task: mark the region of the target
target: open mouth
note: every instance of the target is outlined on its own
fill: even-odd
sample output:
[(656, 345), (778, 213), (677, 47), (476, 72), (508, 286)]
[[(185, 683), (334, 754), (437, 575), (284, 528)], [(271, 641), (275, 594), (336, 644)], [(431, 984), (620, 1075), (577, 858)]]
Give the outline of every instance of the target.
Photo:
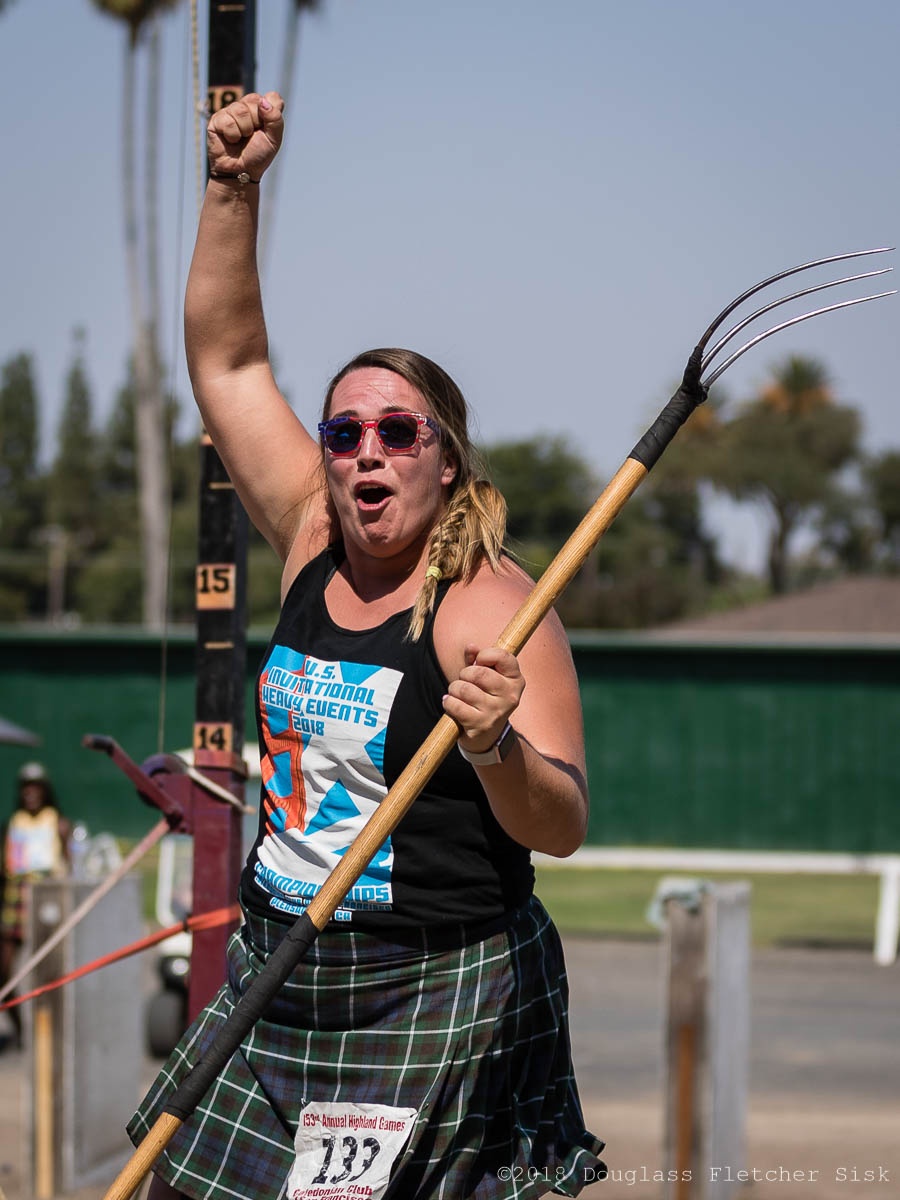
[(387, 488), (374, 484), (362, 484), (355, 489), (355, 497), (361, 508), (378, 508), (391, 494)]

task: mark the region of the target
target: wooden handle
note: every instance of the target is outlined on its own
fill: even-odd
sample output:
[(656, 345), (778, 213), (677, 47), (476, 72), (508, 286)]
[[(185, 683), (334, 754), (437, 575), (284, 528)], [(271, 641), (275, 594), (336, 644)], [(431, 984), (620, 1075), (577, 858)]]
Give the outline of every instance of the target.
[(306, 910), (308, 915), (319, 931), (323, 929), (354, 883), (407, 811), (459, 737), (459, 729), (452, 719), (444, 714), (366, 823), (341, 861), (332, 871)]
[(140, 1185), (156, 1159), (166, 1146), (182, 1123), (178, 1118), (163, 1112), (125, 1165), (104, 1196), (104, 1200), (129, 1200)]
[[(432, 730), (299, 919), (309, 921), (321, 933), (357, 879), (458, 740), (460, 731), (455, 722), (444, 714)], [(497, 645), (517, 654), (569, 583), (610, 524), (649, 470), (634, 459), (627, 459), (551, 563), (501, 635)], [(165, 1112), (152, 1128), (103, 1200), (127, 1200), (182, 1122), (180, 1118)], [(265, 967), (242, 998), (240, 1007), (264, 980)], [(120, 1190), (119, 1181), (127, 1182), (129, 1191)]]
[[(405, 814), (459, 737), (459, 729), (453, 720), (445, 715), (439, 721), (361, 831), (349, 850), (308, 906), (308, 915), (319, 930), (323, 929), (358, 877)], [(500, 636), (497, 644), (515, 654), (521, 649), (570, 582), (611, 522), (648, 472), (637, 460), (627, 459), (561, 549)]]
[(52, 1200), (54, 1193), (54, 1150), (55, 1122), (53, 1054), (54, 1029), (50, 1006), (45, 1002), (37, 1005), (34, 1014), (33, 1038), (34, 1052), (34, 1102), (35, 1124), (34, 1149), (34, 1187), (36, 1200)]
[(648, 473), (648, 469), (635, 459), (630, 458), (625, 461), (552, 561), (520, 608), (501, 634), (497, 644), (512, 653), (518, 653), (571, 581), (612, 521)]

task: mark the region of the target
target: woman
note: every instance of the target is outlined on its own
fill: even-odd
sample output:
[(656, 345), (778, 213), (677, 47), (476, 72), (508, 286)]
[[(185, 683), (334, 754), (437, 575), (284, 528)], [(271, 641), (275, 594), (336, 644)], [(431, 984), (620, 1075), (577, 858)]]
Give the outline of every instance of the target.
[[(18, 772), (15, 809), (2, 831), (2, 910), (0, 914), (0, 988), (11, 978), (15, 958), (25, 938), (25, 918), (29, 885), (37, 880), (66, 875), (68, 868), (68, 843), (71, 831), (70, 823), (60, 814), (50, 780), (42, 763), (31, 762), (23, 765)], [(22, 1029), (20, 1008), (7, 1009), (14, 1026), (16, 1044), (21, 1045)]]
[(247, 96), (214, 116), (207, 132), (211, 171), (186, 296), (186, 339), (190, 373), (204, 422), (251, 517), (284, 561), (282, 614), (260, 671), (257, 697), (263, 783), (260, 832), (240, 883), (245, 925), (230, 941), (228, 983), (185, 1038), (129, 1128), (138, 1141), (287, 928), (317, 890), (443, 711), (461, 727), (459, 743), (376, 856), (250, 1038), (158, 1164), (153, 1196), (276, 1196), (351, 1195), (451, 1198), (574, 1195), (601, 1171), (599, 1142), (584, 1130), (569, 1057), (564, 967), (556, 931), (532, 893), (531, 849), (567, 856), (583, 841), (588, 816), (579, 694), (566, 638), (556, 618), (545, 621), (518, 658), (492, 644), (529, 590), (530, 580), (501, 553), (506, 513), (502, 498), (477, 472), (460, 391), (436, 364), (407, 350), (379, 350), (360, 355), (339, 372), (328, 389), (318, 443), (306, 432), (277, 389), (270, 367), (255, 262), (258, 183), (282, 142), (282, 101), (271, 93)]

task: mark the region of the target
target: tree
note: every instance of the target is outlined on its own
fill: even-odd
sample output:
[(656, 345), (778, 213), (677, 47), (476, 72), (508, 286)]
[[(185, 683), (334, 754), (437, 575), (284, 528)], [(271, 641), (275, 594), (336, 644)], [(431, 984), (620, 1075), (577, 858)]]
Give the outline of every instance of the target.
[(764, 505), (773, 521), (768, 548), (768, 575), (771, 589), (778, 594), (788, 589), (788, 553), (791, 536), (826, 503), (834, 491), (839, 473), (858, 456), (859, 418), (855, 409), (834, 403), (824, 366), (815, 360), (794, 356), (773, 370), (771, 382), (723, 426), (717, 452), (708, 465), (711, 480), (738, 500), (756, 500)]
[(113, 408), (99, 436), (96, 454), (98, 465), (98, 512), (97, 517), (98, 545), (104, 547), (122, 534), (136, 547), (140, 541), (140, 527), (137, 496), (138, 492), (137, 453), (135, 422), (136, 387), (133, 359), (129, 364), (126, 381), (118, 390)]
[[(166, 418), (159, 339), (160, 317), (158, 221), (158, 105), (160, 62), (159, 15), (175, 6), (179, 0), (94, 0), (95, 8), (123, 22), (126, 34), (123, 79), (122, 171), (126, 256), (134, 348), (135, 408), (138, 453), (137, 464), (141, 534), (143, 585), (142, 606), (145, 625), (160, 630), (165, 622), (169, 523), (169, 485), (167, 463)], [(143, 40), (147, 46), (148, 90), (143, 141), (137, 136), (136, 103), (138, 54)], [(139, 156), (145, 169), (140, 194), (144, 201), (143, 220), (138, 206), (137, 163)]]
[(0, 544), (8, 548), (21, 548), (25, 546), (40, 514), (41, 502), (38, 481), (38, 400), (30, 355), (22, 353), (7, 360), (3, 365), (0, 386)]
[(79, 329), (75, 333), (75, 354), (67, 376), (65, 396), (57, 429), (56, 452), (47, 483), (47, 517), (49, 522), (58, 525), (73, 534), (93, 536), (93, 524), (97, 515), (97, 492), (96, 441), (93, 426), (91, 396), (83, 361), (84, 331)]
[[(812, 582), (823, 570), (833, 575), (836, 570), (856, 575), (874, 569), (878, 535), (871, 508), (864, 493), (834, 485), (821, 505), (815, 523), (819, 543), (811, 556)], [(822, 564), (823, 551), (826, 560)]]
[(112, 624), (138, 624), (141, 616), (141, 560), (136, 540), (121, 531), (104, 547), (91, 555), (80, 572), (74, 585), (75, 603), (82, 620), (89, 623)]
[(135, 380), (132, 360), (125, 384), (118, 391), (113, 409), (98, 436), (94, 457), (97, 463), (95, 538), (89, 559), (74, 584), (75, 604), (85, 622), (138, 624), (140, 620), (142, 567), (139, 550), (140, 534), (137, 499), (137, 463), (135, 421)]
[[(21, 352), (4, 362), (0, 376), (0, 552), (0, 617), (5, 620), (17, 619), (42, 608), (42, 573), (32, 542), (33, 534), (43, 523), (43, 492), (38, 464), (39, 407), (31, 356)], [(34, 563), (29, 563), (29, 554), (34, 554)]]
[(717, 395), (695, 410), (645, 481), (605, 533), (592, 557), (593, 569), (583, 574), (565, 609), (568, 622), (602, 628), (640, 628), (674, 620), (704, 608), (726, 573), (719, 559), (716, 541), (705, 527), (700, 487), (721, 431)]
[(648, 516), (670, 535), (668, 555), (671, 565), (688, 568), (701, 588), (718, 584), (725, 574), (715, 540), (705, 526), (700, 485), (708, 478), (711, 464), (715, 459), (722, 434), (721, 408), (726, 402), (721, 389), (716, 389), (701, 406), (695, 409), (654, 467), (642, 489), (641, 498)]
[(900, 570), (900, 451), (888, 451), (872, 460), (866, 465), (864, 473), (880, 528), (881, 548), (886, 565), (892, 570)]
[(712, 452), (720, 427), (713, 407), (696, 409), (636, 494), (628, 502), (600, 542), (595, 553), (596, 570), (590, 589), (584, 585), (574, 601), (588, 607), (579, 622), (601, 628), (642, 628), (669, 622), (705, 608), (713, 589), (727, 574), (718, 557), (716, 542), (704, 525), (702, 500), (699, 488), (708, 454)]
[[(95, 522), (94, 552), (79, 581), (79, 609), (85, 620), (134, 624), (140, 620), (142, 563), (139, 555), (138, 460), (135, 421), (137, 387), (134, 360), (130, 361), (126, 381), (118, 391), (114, 407), (97, 441), (97, 518)], [(164, 597), (173, 589), (167, 608), (171, 617), (184, 620), (193, 615), (193, 564), (195, 560), (197, 491), (196, 447), (193, 439), (179, 444), (174, 436), (179, 407), (173, 396), (165, 396), (165, 443), (171, 446), (172, 512), (171, 561), (163, 563), (161, 582)], [(121, 580), (116, 584), (116, 570), (121, 571)], [(188, 606), (183, 603), (185, 594), (189, 594)]]
[(532, 573), (541, 573), (584, 515), (594, 498), (595, 486), (589, 467), (561, 438), (537, 437), (521, 441), (498, 443), (482, 450), (490, 476), (506, 499), (508, 507), (508, 535), (514, 549), (521, 553)]
[(67, 377), (66, 392), (57, 431), (56, 454), (46, 482), (46, 523), (39, 532), (40, 539), (48, 549), (48, 591), (47, 614), (51, 620), (59, 621), (64, 615), (73, 563), (84, 549), (96, 540), (95, 521), (97, 517), (97, 478), (90, 392), (85, 374), (83, 358), (84, 330), (75, 330), (75, 354)]
[(702, 606), (706, 588), (691, 566), (680, 557), (678, 536), (659, 521), (649, 494), (636, 493), (629, 501), (601, 540), (595, 553), (595, 569), (572, 599), (583, 611), (574, 610), (569, 619), (592, 627), (626, 629), (641, 628), (675, 620)]
[[(696, 480), (688, 467), (698, 461), (696, 452), (663, 472), (656, 467), (647, 484), (627, 504), (556, 605), (566, 625), (605, 628), (636, 628), (674, 619), (700, 606), (721, 572), (713, 540), (704, 529)], [(523, 441), (495, 444), (483, 452), (492, 478), (508, 500), (508, 526), (511, 548), (533, 575), (541, 574), (595, 500), (599, 490), (589, 465), (559, 439), (537, 437)], [(688, 440), (704, 437), (705, 421), (702, 417)]]

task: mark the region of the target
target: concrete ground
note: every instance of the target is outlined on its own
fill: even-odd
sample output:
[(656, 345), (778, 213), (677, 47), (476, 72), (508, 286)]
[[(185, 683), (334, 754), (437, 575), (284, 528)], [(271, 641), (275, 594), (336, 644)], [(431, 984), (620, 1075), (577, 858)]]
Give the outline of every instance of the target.
[[(755, 952), (752, 959), (750, 1073), (744, 1169), (750, 1173), (748, 1184), (735, 1188), (735, 1200), (894, 1200), (900, 1193), (900, 967), (878, 967), (866, 952), (816, 949), (774, 949)], [(611, 1179), (595, 1193), (611, 1200), (660, 1200), (665, 1192), (652, 1173), (662, 1170), (663, 1111), (661, 1094), (662, 1000), (661, 949), (655, 944), (569, 941), (566, 946), (572, 988), (573, 1046), (588, 1127), (606, 1140)], [(707, 1167), (728, 1168), (734, 1164), (718, 1163)]]
[[(753, 1182), (735, 1185), (734, 1200), (896, 1200), (900, 1188), (900, 966), (878, 967), (864, 950), (774, 949), (754, 952), (752, 964), (751, 1069), (745, 1169)], [(570, 939), (566, 943), (572, 994), (573, 1049), (588, 1127), (606, 1140), (611, 1180), (583, 1194), (613, 1200), (663, 1200), (663, 1187), (653, 1174), (662, 1170), (661, 1044), (662, 1006), (661, 948), (657, 943)], [(32, 1194), (27, 1179), (26, 1055), (8, 1050), (0, 1056), (0, 1187), (7, 1200), (24, 1200)], [(101, 1200), (108, 1181), (69, 1195), (69, 1200)], [(134, 1094), (152, 1078), (156, 1065), (148, 1058)], [(718, 1163), (709, 1165), (737, 1177), (738, 1164)]]

